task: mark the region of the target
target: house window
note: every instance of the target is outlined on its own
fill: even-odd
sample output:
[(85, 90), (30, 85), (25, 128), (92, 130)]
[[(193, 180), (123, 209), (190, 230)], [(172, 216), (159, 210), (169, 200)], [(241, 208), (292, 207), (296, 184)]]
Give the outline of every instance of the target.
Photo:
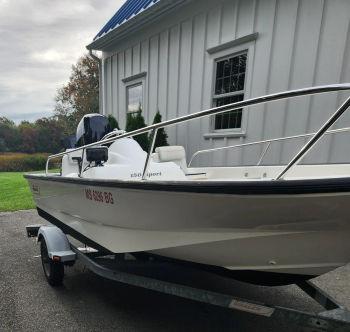
[[(215, 91), (214, 92), (214, 106), (219, 106), (244, 100), (245, 80), (246, 72), (247, 52), (245, 52), (216, 61)], [(213, 127), (214, 130), (218, 130), (237, 129), (241, 128), (242, 118), (242, 109), (235, 110), (216, 115), (214, 120)]]
[(139, 84), (132, 85), (127, 87), (127, 112), (129, 113), (133, 113), (138, 112), (143, 110), (143, 87), (142, 83), (137, 83)]

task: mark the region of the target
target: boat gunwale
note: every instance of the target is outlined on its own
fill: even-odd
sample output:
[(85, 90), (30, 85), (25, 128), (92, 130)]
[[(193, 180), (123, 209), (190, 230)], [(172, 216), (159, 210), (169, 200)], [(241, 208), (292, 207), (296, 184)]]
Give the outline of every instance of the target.
[(24, 174), (24, 178), (37, 180), (84, 185), (88, 186), (140, 190), (170, 192), (194, 193), (209, 194), (254, 195), (284, 195), (340, 193), (350, 192), (350, 177), (325, 178), (309, 179), (292, 179), (276, 180), (266, 179), (239, 181), (188, 180), (184, 181), (159, 181), (155, 180), (147, 181), (142, 180), (138, 181), (132, 180), (132, 181), (116, 179), (111, 180), (103, 179), (75, 178), (71, 177), (51, 176), (35, 174)]

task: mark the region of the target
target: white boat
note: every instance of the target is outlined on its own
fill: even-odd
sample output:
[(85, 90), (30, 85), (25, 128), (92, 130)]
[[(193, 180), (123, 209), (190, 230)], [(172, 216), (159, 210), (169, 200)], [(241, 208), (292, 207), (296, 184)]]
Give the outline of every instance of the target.
[[(62, 157), (62, 174), (26, 174), (40, 215), (69, 234), (92, 247), (114, 253), (131, 253), (138, 256), (172, 259), (199, 264), (206, 267), (218, 267), (235, 277), (267, 284), (288, 283), (317, 276), (350, 262), (350, 164), (300, 165), (296, 164), (322, 136), (350, 130), (346, 128), (330, 130), (331, 126), (350, 105), (350, 97), (316, 133), (308, 134), (236, 145), (236, 147), (304, 136), (312, 137), (287, 166), (193, 167), (187, 166), (185, 149), (180, 146), (159, 147), (153, 152), (155, 137), (158, 129), (197, 118), (260, 103), (296, 96), (350, 89), (350, 84), (339, 84), (291, 91), (252, 99), (196, 113), (127, 133), (114, 131), (103, 137), (97, 130), (95, 139), (91, 138), (94, 122), (104, 123), (104, 117), (100, 115), (89, 115), (83, 119), (77, 130), (80, 144), (86, 144), (49, 157), (48, 162), (54, 158)], [(148, 153), (142, 150), (132, 136), (149, 131), (153, 133), (152, 143)], [(195, 154), (208, 153), (214, 149), (200, 151)]]

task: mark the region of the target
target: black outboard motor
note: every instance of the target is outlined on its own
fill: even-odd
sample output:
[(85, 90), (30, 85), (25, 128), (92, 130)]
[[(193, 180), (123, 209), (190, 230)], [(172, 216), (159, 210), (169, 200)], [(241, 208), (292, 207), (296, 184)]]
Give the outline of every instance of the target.
[(79, 123), (77, 128), (76, 135), (76, 147), (78, 147), (99, 141), (101, 139), (108, 133), (112, 131), (109, 124), (107, 117), (96, 113), (91, 113), (93, 114), (88, 114), (83, 117)]

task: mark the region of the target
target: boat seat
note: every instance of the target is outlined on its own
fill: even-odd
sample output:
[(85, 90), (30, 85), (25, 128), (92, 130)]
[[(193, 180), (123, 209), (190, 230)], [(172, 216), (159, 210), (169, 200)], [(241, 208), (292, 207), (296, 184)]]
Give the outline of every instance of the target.
[(188, 173), (187, 170), (186, 154), (185, 150), (183, 146), (165, 146), (161, 147), (158, 147), (155, 149), (155, 153), (153, 153), (152, 158), (154, 162), (173, 162), (177, 164), (183, 171), (186, 175)]

